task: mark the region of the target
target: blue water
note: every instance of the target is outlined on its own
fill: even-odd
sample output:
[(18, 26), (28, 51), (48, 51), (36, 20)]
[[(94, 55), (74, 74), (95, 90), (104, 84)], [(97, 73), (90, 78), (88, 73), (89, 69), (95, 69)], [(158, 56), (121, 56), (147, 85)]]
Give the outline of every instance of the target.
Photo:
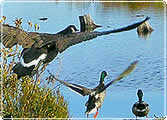
[[(29, 21), (40, 24), (40, 28), (39, 32), (51, 33), (55, 33), (63, 29), (70, 24), (75, 24), (79, 29), (79, 15), (90, 14), (95, 23), (102, 25), (104, 27), (96, 29), (98, 31), (108, 30), (125, 26), (144, 19), (145, 18), (137, 18), (135, 14), (143, 14), (152, 18), (149, 21), (154, 30), (150, 36), (146, 39), (139, 38), (135, 29), (130, 31), (103, 36), (73, 46), (67, 49), (62, 53), (57, 56), (62, 59), (52, 61), (46, 68), (56, 75), (60, 66), (59, 79), (60, 79), (85, 86), (91, 88), (95, 87), (98, 83), (101, 71), (105, 70), (110, 74), (105, 80), (106, 83), (117, 77), (133, 61), (138, 60), (139, 62), (135, 70), (129, 75), (107, 89), (107, 93), (103, 104), (98, 116), (100, 118), (130, 118), (135, 117), (130, 110), (132, 106), (137, 100), (136, 92), (139, 88), (143, 90), (144, 94), (144, 101), (150, 104), (150, 112), (148, 116), (152, 118), (155, 113), (158, 116), (163, 116), (164, 114), (164, 92), (164, 20), (163, 4), (156, 5), (159, 7), (150, 7), (155, 3), (150, 3), (144, 7), (133, 7), (133, 3), (127, 3), (122, 5), (122, 3), (98, 3), (88, 2), (84, 3), (80, 2), (81, 3), (3, 3), (3, 13), (7, 18), (7, 22), (12, 25), (15, 17), (23, 17), (23, 27), (26, 31), (27, 27), (26, 22)], [(63, 94), (69, 105), (70, 116), (75, 118), (77, 117), (82, 118), (87, 116), (84, 115), (85, 109), (85, 103), (88, 97), (82, 97), (72, 92), (67, 88), (62, 85), (61, 88), (61, 93)], [(47, 22), (37, 20), (41, 17), (49, 17)], [(48, 74), (46, 71), (43, 76), (43, 80)], [(90, 117), (94, 117), (91, 114)]]

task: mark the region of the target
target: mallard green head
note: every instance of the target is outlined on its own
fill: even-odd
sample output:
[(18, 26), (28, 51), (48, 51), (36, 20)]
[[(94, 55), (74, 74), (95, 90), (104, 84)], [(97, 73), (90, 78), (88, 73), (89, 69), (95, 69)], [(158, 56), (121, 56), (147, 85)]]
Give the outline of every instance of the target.
[(139, 89), (137, 93), (139, 100), (139, 102), (142, 102), (143, 93), (141, 89)]
[(104, 71), (101, 73), (100, 83), (103, 83), (104, 82), (104, 78), (109, 75), (106, 73), (108, 72)]

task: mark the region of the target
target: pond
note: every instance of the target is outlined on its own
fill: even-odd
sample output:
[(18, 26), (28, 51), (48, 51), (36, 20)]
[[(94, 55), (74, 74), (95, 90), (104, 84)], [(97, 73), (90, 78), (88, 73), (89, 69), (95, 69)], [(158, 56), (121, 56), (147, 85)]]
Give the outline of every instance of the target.
[[(95, 30), (97, 31), (101, 31), (123, 27), (136, 22), (143, 20), (147, 16), (152, 17), (149, 21), (154, 30), (148, 38), (140, 38), (137, 33), (136, 29), (129, 31), (102, 36), (70, 47), (62, 53), (58, 55), (59, 59), (52, 61), (47, 68), (52, 74), (57, 74), (59, 70), (59, 79), (82, 85), (89, 88), (93, 88), (98, 84), (101, 72), (105, 70), (109, 75), (105, 80), (105, 84), (114, 79), (130, 65), (133, 61), (138, 60), (139, 62), (133, 72), (126, 77), (110, 86), (107, 90), (105, 99), (98, 116), (100, 118), (135, 118), (131, 110), (134, 103), (138, 100), (136, 95), (137, 89), (142, 89), (144, 93), (144, 99), (150, 106), (150, 112), (148, 117), (153, 118), (155, 113), (158, 116), (163, 116), (165, 111), (164, 110), (165, 105), (164, 104), (164, 62), (164, 12), (163, 3), (149, 3), (145, 2), (141, 3), (120, 3), (110, 2), (105, 3), (95, 2), (33, 2), (26, 3), (22, 2), (13, 3), (7, 2), (3, 4), (3, 15), (5, 15), (9, 24), (13, 25), (15, 17), (23, 17), (23, 23), (29, 21), (40, 24), (40, 28), (39, 32), (44, 33), (55, 33), (65, 28), (70, 24), (75, 24), (79, 29), (79, 16), (82, 15), (89, 14), (96, 24), (104, 26)], [(85, 113), (85, 103), (89, 97), (83, 97), (74, 93), (62, 85), (61, 88), (61, 92), (68, 102), (69, 106), (70, 117), (75, 118), (86, 118)], [(47, 17), (49, 21), (38, 21), (39, 17)], [(43, 80), (48, 76), (48, 72), (44, 71)], [(136, 17), (136, 14), (143, 14), (145, 17)], [(55, 86), (60, 83), (56, 82)], [(94, 117), (90, 114), (90, 118)]]

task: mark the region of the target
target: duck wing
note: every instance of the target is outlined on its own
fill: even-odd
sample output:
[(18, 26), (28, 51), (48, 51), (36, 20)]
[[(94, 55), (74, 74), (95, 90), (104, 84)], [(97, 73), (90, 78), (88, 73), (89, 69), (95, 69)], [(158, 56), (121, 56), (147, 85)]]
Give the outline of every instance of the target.
[(132, 63), (131, 64), (128, 68), (123, 71), (125, 72), (123, 72), (115, 79), (107, 84), (104, 89), (108, 88), (110, 85), (117, 81), (118, 81), (126, 76), (133, 71), (136, 66), (138, 62), (139, 61), (135, 61)]
[(74, 92), (82, 96), (84, 96), (89, 95), (92, 90), (88, 88), (84, 87), (80, 85), (75, 84), (66, 82), (66, 81), (61, 80), (54, 77), (54, 79), (58, 81), (69, 88)]

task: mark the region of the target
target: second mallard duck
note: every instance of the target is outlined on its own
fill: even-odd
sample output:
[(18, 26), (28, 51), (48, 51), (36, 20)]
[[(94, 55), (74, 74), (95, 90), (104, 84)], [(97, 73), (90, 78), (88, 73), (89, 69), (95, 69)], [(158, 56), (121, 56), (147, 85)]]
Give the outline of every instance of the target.
[(88, 118), (88, 115), (96, 112), (96, 114), (94, 116), (95, 119), (97, 117), (99, 108), (101, 108), (102, 105), (105, 97), (106, 91), (106, 87), (107, 89), (110, 85), (126, 76), (127, 75), (136, 67), (137, 61), (136, 61), (132, 63), (124, 72), (120, 74), (117, 78), (105, 85), (104, 82), (105, 77), (108, 75), (106, 71), (103, 71), (101, 74), (100, 81), (98, 86), (92, 89), (87, 88), (80, 85), (75, 84), (66, 82), (58, 79), (54, 77), (54, 76), (50, 73), (53, 78), (68, 87), (73, 91), (83, 96), (89, 95), (89, 98), (85, 105), (87, 108), (85, 113), (87, 116)]
[(136, 118), (138, 117), (142, 117), (146, 116), (147, 119), (147, 116), (150, 110), (149, 105), (143, 101), (142, 102), (143, 93), (141, 89), (139, 89), (137, 93), (137, 94), (139, 101), (134, 104), (132, 108), (132, 112), (135, 114)]

